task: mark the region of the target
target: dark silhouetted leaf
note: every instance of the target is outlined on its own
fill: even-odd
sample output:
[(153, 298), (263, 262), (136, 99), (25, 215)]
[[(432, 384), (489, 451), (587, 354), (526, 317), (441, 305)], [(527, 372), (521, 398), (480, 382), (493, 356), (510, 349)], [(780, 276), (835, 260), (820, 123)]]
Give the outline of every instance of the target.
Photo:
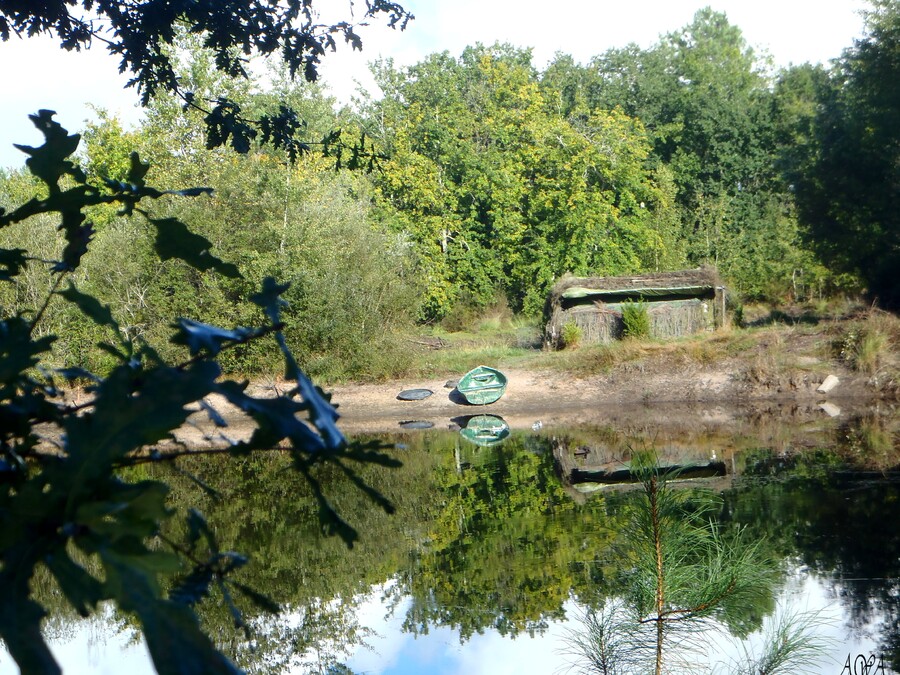
[(305, 404), (285, 397), (279, 397), (272, 399), (257, 399), (247, 395), (240, 386), (232, 382), (225, 382), (217, 386), (217, 392), (222, 394), (228, 401), (252, 417), (258, 425), (250, 441), (244, 444), (250, 447), (272, 447), (285, 438), (291, 440), (295, 447), (307, 452), (324, 451), (325, 445), (322, 439), (303, 421), (296, 416), (308, 408)]
[(281, 324), (280, 315), (281, 308), (286, 307), (288, 303), (280, 296), (290, 288), (290, 284), (279, 284), (271, 277), (266, 277), (263, 282), (261, 292), (250, 295), (250, 300), (265, 311), (266, 315), (273, 324)]
[(3, 636), (6, 647), (18, 666), (21, 672), (58, 675), (62, 672), (49, 649), (41, 630), (41, 621), (46, 613), (39, 604), (27, 598), (24, 592), (12, 592), (14, 584), (11, 573), (0, 575), (0, 584), (7, 590), (3, 602), (0, 602), (0, 632)]
[(249, 599), (252, 603), (265, 612), (273, 614), (277, 614), (281, 612), (281, 608), (278, 603), (266, 596), (241, 583), (236, 582), (232, 582), (232, 586)]
[(218, 554), (219, 549), (217, 540), (215, 536), (201, 512), (194, 508), (190, 508), (188, 514), (187, 520), (188, 528), (188, 543), (193, 548), (199, 540), (201, 536), (206, 540), (209, 550), (213, 554)]
[(38, 355), (49, 351), (51, 345), (55, 340), (55, 336), (48, 336), (35, 340), (31, 340), (31, 327), (23, 318), (15, 317), (0, 322), (0, 383), (14, 382), (20, 379), (20, 375), (39, 362)]
[(145, 184), (144, 178), (150, 167), (149, 163), (141, 162), (140, 158), (137, 152), (132, 152), (130, 155), (130, 166), (127, 178), (128, 182), (139, 187), (143, 187)]
[(67, 243), (62, 254), (62, 259), (51, 268), (55, 272), (66, 272), (75, 270), (80, 264), (81, 259), (88, 250), (88, 246), (94, 234), (93, 223), (78, 224), (83, 220), (83, 215), (79, 212), (64, 212), (62, 225)]
[(43, 561), (58, 582), (60, 588), (79, 615), (85, 617), (89, 615), (89, 610), (94, 609), (103, 598), (102, 586), (100, 582), (89, 574), (79, 565), (72, 561), (65, 552), (45, 556)]
[(212, 356), (217, 355), (223, 347), (229, 344), (245, 342), (259, 332), (255, 329), (239, 327), (231, 330), (225, 329), (188, 319), (180, 318), (174, 326), (178, 330), (171, 340), (174, 344), (179, 344), (187, 346), (192, 356), (205, 349)]
[(361, 445), (358, 443), (353, 443), (342, 452), (340, 456), (362, 463), (369, 463), (387, 467), (395, 468), (403, 465), (402, 461), (396, 458), (379, 451), (394, 446), (385, 446), (377, 443), (373, 446)]
[(15, 144), (16, 148), (29, 155), (26, 165), (33, 174), (47, 184), (51, 191), (58, 191), (58, 181), (64, 175), (71, 175), (81, 182), (84, 182), (84, 174), (71, 162), (66, 159), (75, 152), (80, 142), (80, 135), (71, 135), (57, 122), (52, 119), (56, 112), (44, 109), (28, 117), (45, 138), (44, 144), (38, 148)]
[(237, 675), (241, 672), (218, 652), (208, 637), (201, 630), (196, 616), (189, 606), (161, 599), (155, 581), (143, 570), (132, 565), (131, 561), (102, 550), (101, 555), (107, 575), (107, 585), (123, 610), (135, 613), (140, 621), (143, 633), (156, 670), (161, 675)]
[(209, 592), (209, 587), (212, 582), (214, 577), (213, 571), (208, 565), (204, 564), (193, 569), (191, 573), (175, 585), (175, 586), (169, 594), (169, 599), (175, 603), (191, 607), (207, 596)]
[(170, 436), (173, 429), (177, 429), (191, 412), (186, 406), (209, 394), (216, 385), (215, 381), (221, 372), (217, 363), (203, 361), (182, 369), (158, 367), (148, 371), (137, 371), (129, 365), (122, 365), (114, 369), (97, 389), (95, 407), (90, 413), (65, 419), (66, 447), (71, 456), (80, 462), (92, 458), (91, 466), (82, 466), (81, 471), (85, 477), (95, 472), (102, 474), (107, 463), (116, 462), (133, 449), (150, 445)]
[(213, 269), (227, 277), (240, 278), (240, 273), (234, 264), (224, 262), (209, 252), (213, 245), (206, 238), (191, 232), (182, 222), (175, 218), (167, 218), (159, 219), (149, 218), (150, 222), (157, 228), (157, 237), (155, 243), (155, 249), (161, 260), (179, 259), (201, 271)]
[(388, 514), (393, 514), (396, 510), (393, 504), (379, 492), (367, 484), (354, 473), (346, 468), (342, 466), (346, 476), (352, 482), (374, 502)]
[(115, 331), (116, 335), (120, 336), (120, 326), (113, 316), (109, 305), (102, 305), (94, 296), (83, 293), (77, 290), (71, 282), (66, 290), (56, 292), (62, 297), (74, 304), (87, 316), (99, 325), (108, 327)]
[(216, 501), (220, 500), (221, 496), (217, 490), (194, 474), (185, 471), (177, 466), (173, 465), (172, 468), (176, 473), (185, 477), (199, 487), (209, 497)]

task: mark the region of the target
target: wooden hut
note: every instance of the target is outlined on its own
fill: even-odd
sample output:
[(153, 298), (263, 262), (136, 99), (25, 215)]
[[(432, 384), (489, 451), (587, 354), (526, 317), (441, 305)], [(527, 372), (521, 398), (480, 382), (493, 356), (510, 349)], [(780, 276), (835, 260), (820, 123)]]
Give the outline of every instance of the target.
[(545, 313), (546, 320), (545, 341), (551, 346), (560, 348), (564, 325), (574, 323), (580, 330), (580, 340), (584, 343), (608, 343), (623, 336), (622, 307), (627, 302), (642, 302), (649, 318), (650, 337), (662, 339), (678, 337), (704, 331), (711, 331), (725, 323), (725, 289), (715, 269), (708, 266), (700, 269), (631, 276), (582, 278), (566, 275), (555, 284), (548, 297)]

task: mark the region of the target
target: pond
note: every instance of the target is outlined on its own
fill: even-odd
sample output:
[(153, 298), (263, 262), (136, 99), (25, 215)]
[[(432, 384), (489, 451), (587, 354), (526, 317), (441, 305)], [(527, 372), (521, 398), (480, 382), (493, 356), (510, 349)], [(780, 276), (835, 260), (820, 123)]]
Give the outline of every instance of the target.
[[(816, 410), (778, 409), (716, 425), (713, 414), (668, 416), (664, 428), (645, 415), (640, 423), (509, 429), (501, 420), (454, 419), (447, 428), (409, 429), (376, 440), (391, 443), (405, 465), (400, 469), (365, 466), (360, 474), (393, 502), (397, 512), (387, 516), (337, 472), (320, 475), (330, 500), (361, 537), (352, 550), (319, 532), (316, 506), (304, 481), (288, 470), (289, 459), (275, 452), (232, 461), (192, 456), (178, 470), (147, 466), (140, 471), (163, 474), (175, 488), (171, 504), (180, 510), (199, 503), (224, 546), (252, 557), (239, 580), (281, 603), (284, 612), (274, 619), (238, 598), (253, 630), (249, 642), (215, 596), (199, 607), (205, 627), (227, 653), (251, 673), (524, 673), (590, 672), (599, 645), (624, 640), (632, 653), (655, 651), (658, 624), (667, 672), (735, 672), (763, 653), (766, 633), (792, 627), (806, 646), (789, 672), (833, 673), (896, 672), (900, 664), (900, 458), (897, 441), (900, 418), (892, 408), (876, 407), (830, 415)], [(39, 599), (52, 610), (45, 629), (66, 673), (149, 673), (153, 670), (129, 621), (112, 610), (87, 622), (74, 617), (48, 585)], [(673, 520), (659, 516), (661, 549), (672, 553), (665, 564), (666, 616), (655, 621), (654, 568), (647, 569), (642, 523), (651, 528), (648, 476), (655, 477), (653, 514), (672, 506)], [(652, 463), (651, 473), (628, 475), (635, 456)], [(624, 659), (618, 672), (647, 672), (644, 665)], [(0, 672), (16, 672), (7, 654), (0, 651)], [(704, 587), (713, 595), (698, 601)]]

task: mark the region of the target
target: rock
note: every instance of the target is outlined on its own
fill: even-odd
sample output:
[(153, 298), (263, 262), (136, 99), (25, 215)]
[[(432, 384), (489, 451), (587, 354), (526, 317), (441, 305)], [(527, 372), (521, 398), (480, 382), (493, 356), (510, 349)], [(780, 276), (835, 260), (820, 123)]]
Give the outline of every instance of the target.
[(827, 393), (834, 389), (838, 385), (840, 381), (836, 376), (832, 375), (828, 375), (825, 379), (817, 389), (817, 393)]
[(458, 384), (458, 380), (449, 380), (445, 383), (444, 388), (451, 389), (452, 389), (456, 388)]
[(831, 417), (836, 417), (840, 415), (841, 411), (840, 407), (832, 403), (828, 402), (824, 402), (818, 407)]

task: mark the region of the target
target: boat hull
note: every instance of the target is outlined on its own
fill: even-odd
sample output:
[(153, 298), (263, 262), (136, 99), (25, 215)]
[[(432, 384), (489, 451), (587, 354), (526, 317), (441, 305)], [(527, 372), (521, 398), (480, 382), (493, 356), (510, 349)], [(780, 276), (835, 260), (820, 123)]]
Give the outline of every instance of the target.
[(485, 366), (478, 366), (467, 373), (461, 378), (457, 386), (457, 391), (472, 405), (486, 405), (497, 401), (505, 392), (507, 384), (507, 378), (501, 371)]

